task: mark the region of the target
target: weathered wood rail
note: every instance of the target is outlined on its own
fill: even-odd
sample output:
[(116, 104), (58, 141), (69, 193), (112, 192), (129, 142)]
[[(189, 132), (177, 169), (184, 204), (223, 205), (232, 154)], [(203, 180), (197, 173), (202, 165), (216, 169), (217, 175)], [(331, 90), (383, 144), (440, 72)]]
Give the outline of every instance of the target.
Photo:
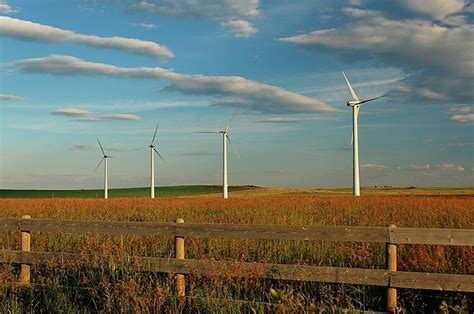
[[(423, 289), (465, 292), (474, 292), (474, 275), (427, 273), (397, 271), (397, 244), (415, 244), (461, 246), (474, 246), (474, 229), (412, 228), (400, 228), (393, 226), (382, 227), (338, 226), (260, 225), (187, 223), (179, 219), (174, 223), (138, 222), (118, 222), (32, 219), (25, 215), (22, 219), (14, 218), (0, 219), (0, 230), (19, 230), (21, 240), (21, 251), (0, 250), (0, 262), (22, 264), (19, 282), (30, 283), (30, 265), (54, 262), (61, 263), (74, 262), (92, 266), (105, 266), (112, 260), (117, 265), (134, 262), (141, 271), (163, 272), (176, 274), (177, 291), (180, 296), (185, 296), (185, 275), (194, 275), (215, 276), (221, 274), (237, 277), (248, 277), (306, 281), (383, 286), (387, 288), (387, 309), (392, 312), (396, 310), (397, 288)], [(317, 266), (201, 260), (185, 259), (184, 241), (186, 237), (236, 238), (257, 239), (329, 241), (370, 242), (386, 243), (386, 253), (387, 269), (367, 269), (340, 267), (323, 267)], [(107, 260), (98, 260), (92, 256), (74, 253), (44, 252), (30, 251), (31, 232), (63, 232), (98, 233), (120, 235), (172, 236), (175, 240), (175, 258), (139, 257), (122, 257), (112, 256)]]

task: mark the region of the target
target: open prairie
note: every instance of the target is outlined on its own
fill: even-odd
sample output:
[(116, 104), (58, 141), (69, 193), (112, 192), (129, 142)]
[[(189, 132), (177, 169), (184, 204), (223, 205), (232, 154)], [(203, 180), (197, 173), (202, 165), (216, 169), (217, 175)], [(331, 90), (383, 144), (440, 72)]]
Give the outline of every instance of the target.
[[(116, 221), (144, 221), (170, 222), (182, 217), (186, 222), (298, 225), (384, 226), (394, 224), (399, 227), (443, 228), (474, 229), (474, 197), (471, 189), (455, 190), (451, 189), (419, 190), (421, 195), (411, 195), (413, 190), (397, 191), (402, 195), (395, 195), (392, 189), (385, 196), (378, 190), (368, 190), (363, 198), (353, 198), (343, 190), (292, 190), (259, 188), (253, 190), (234, 192), (232, 198), (225, 200), (214, 194), (195, 196), (146, 198), (84, 199), (21, 199), (5, 198), (0, 200), (0, 218), (30, 215), (34, 218)], [(52, 265), (32, 268), (32, 289), (12, 286), (19, 269), (2, 264), (0, 301), (3, 311), (75, 311), (79, 308), (84, 312), (107, 311), (193, 311), (306, 311), (318, 309), (383, 310), (385, 289), (377, 287), (255, 279), (236, 279), (224, 273), (215, 278), (187, 276), (187, 300), (177, 298), (172, 277), (162, 274), (137, 272), (132, 266), (117, 268), (112, 266), (91, 269), (78, 266), (59, 268)], [(368, 268), (385, 268), (385, 250), (382, 244), (368, 243), (271, 240), (249, 240), (186, 238), (186, 258), (199, 259)], [(168, 237), (120, 236), (89, 234), (62, 234), (46, 232), (33, 232), (32, 237), (32, 251), (85, 252), (104, 258), (112, 254), (136, 256), (170, 257), (173, 253), (172, 239)], [(398, 250), (398, 270), (460, 274), (474, 274), (474, 249), (470, 247), (447, 247), (431, 245), (400, 245)], [(468, 294), (399, 289), (399, 307), (408, 312), (437, 310), (441, 306), (457, 312), (473, 312), (472, 295)], [(3, 231), (0, 236), (0, 248), (5, 249), (18, 249), (18, 232)]]
[[(69, 190), (46, 190), (36, 189), (32, 190), (10, 189), (0, 189), (0, 198), (103, 198), (104, 192), (103, 190), (93, 189)], [(196, 195), (212, 193), (220, 193), (222, 189), (220, 186), (210, 185), (184, 185), (182, 186), (167, 186), (156, 188), (155, 191), (157, 196), (171, 196), (192, 195)], [(109, 197), (148, 197), (150, 193), (150, 187), (139, 187), (137, 188), (117, 188), (109, 190)], [(249, 186), (240, 186), (236, 187), (230, 187), (230, 191), (238, 191), (253, 188)]]
[(474, 0), (344, 0), (322, 1), (267, 0), (89, 0), (64, 1), (0, 0), (0, 255), (0, 313), (268, 313), (336, 312), (443, 313), (474, 313)]

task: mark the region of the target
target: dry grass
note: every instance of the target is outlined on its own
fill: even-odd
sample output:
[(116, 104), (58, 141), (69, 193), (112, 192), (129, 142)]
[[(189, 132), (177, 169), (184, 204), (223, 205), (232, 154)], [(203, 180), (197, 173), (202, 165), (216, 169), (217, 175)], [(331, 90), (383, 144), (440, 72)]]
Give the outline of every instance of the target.
[[(267, 224), (303, 224), (384, 226), (390, 224), (407, 227), (474, 228), (474, 196), (383, 196), (371, 195), (358, 199), (347, 196), (323, 196), (303, 191), (279, 191), (258, 189), (252, 192), (261, 194), (258, 198), (244, 191), (225, 201), (216, 196), (145, 199), (4, 199), (0, 200), (0, 217), (19, 217), (28, 213), (34, 218), (55, 218), (84, 220), (161, 221), (170, 222), (179, 217), (188, 222)], [(383, 288), (311, 283), (283, 282), (267, 280), (220, 278), (189, 278), (188, 283), (189, 300), (177, 300), (171, 279), (167, 275), (139, 273), (131, 265), (125, 268), (89, 269), (78, 267), (34, 267), (33, 281), (37, 286), (33, 289), (20, 289), (4, 287), (0, 295), (0, 303), (4, 303), (4, 310), (30, 311), (56, 309), (67, 311), (79, 307), (89, 311), (177, 311), (181, 309), (207, 311), (281, 311), (302, 311), (324, 306), (334, 310), (339, 307), (358, 309), (383, 309)], [(218, 239), (186, 239), (186, 254), (188, 258), (287, 263), (375, 268), (384, 268), (384, 248), (380, 244)], [(148, 237), (126, 236), (122, 248), (119, 236), (76, 234), (33, 233), (32, 250), (94, 253), (99, 258), (113, 254), (123, 254), (149, 256), (171, 256), (173, 251), (171, 239), (163, 237)], [(474, 274), (474, 252), (473, 247), (401, 246), (399, 250), (399, 269), (436, 272)], [(400, 304), (408, 311), (415, 309), (435, 309), (444, 299), (451, 308), (469, 311), (472, 304), (466, 295), (401, 291)], [(16, 249), (18, 245), (18, 233), (4, 231), (0, 236), (0, 248)], [(11, 267), (4, 265), (0, 275), (0, 283), (14, 280)]]

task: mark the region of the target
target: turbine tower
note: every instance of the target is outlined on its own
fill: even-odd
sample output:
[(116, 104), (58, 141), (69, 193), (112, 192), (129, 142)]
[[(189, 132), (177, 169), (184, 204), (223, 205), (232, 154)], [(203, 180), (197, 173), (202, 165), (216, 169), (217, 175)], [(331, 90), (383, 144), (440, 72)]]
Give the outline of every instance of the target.
[(112, 156), (106, 154), (99, 140), (100, 139), (97, 139), (99, 146), (103, 156), (94, 170), (94, 172), (98, 169), (102, 162), (104, 162), (104, 199), (108, 199), (108, 158), (116, 158)]
[(154, 144), (158, 128), (158, 123), (157, 123), (153, 137), (151, 142), (149, 146), (151, 154), (151, 165), (150, 182), (150, 186), (151, 198), (155, 198), (155, 154), (156, 154), (166, 163), (165, 159), (163, 158), (156, 148)]
[(239, 159), (240, 159), (240, 155), (238, 151), (231, 141), (229, 136), (228, 133), (229, 128), (232, 121), (238, 112), (239, 109), (237, 109), (229, 121), (224, 129), (220, 131), (212, 131), (194, 132), (197, 133), (218, 133), (222, 134), (223, 138), (223, 198), (226, 199), (228, 198), (228, 172), (227, 151), (227, 141), (229, 142), (236, 154)]
[(365, 103), (381, 98), (382, 96), (377, 97), (361, 101), (358, 97), (343, 70), (342, 73), (352, 96), (352, 100), (347, 101), (347, 106), (352, 107), (353, 119), (352, 140), (351, 140), (353, 148), (353, 195), (357, 197), (360, 196), (360, 181), (359, 158), (359, 153), (358, 130), (358, 118), (360, 110), (360, 106)]

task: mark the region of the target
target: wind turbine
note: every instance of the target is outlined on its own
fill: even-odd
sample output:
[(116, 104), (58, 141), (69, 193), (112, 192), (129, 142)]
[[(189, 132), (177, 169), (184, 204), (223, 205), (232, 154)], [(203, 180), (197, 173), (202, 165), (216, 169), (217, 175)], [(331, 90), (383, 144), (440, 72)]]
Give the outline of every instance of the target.
[(97, 139), (100, 149), (103, 155), (103, 156), (94, 170), (94, 172), (98, 169), (102, 162), (104, 161), (104, 199), (108, 199), (108, 164), (107, 162), (108, 158), (116, 158), (112, 156), (106, 154), (99, 140), (100, 139)]
[(223, 198), (226, 199), (228, 198), (228, 177), (227, 154), (227, 141), (229, 142), (236, 154), (239, 159), (240, 159), (240, 155), (237, 150), (236, 148), (231, 141), (229, 136), (228, 135), (228, 131), (231, 123), (234, 118), (238, 112), (238, 108), (234, 113), (224, 129), (223, 129), (219, 131), (212, 131), (194, 132), (197, 133), (221, 133), (223, 137)]
[(352, 138), (351, 143), (353, 147), (353, 195), (358, 197), (360, 194), (360, 182), (359, 159), (358, 131), (358, 118), (360, 110), (360, 106), (365, 103), (381, 98), (382, 96), (360, 101), (358, 97), (344, 72), (342, 70), (342, 73), (352, 96), (352, 100), (347, 101), (347, 106), (352, 107), (353, 115), (353, 123)]
[(166, 161), (156, 148), (156, 145), (154, 145), (155, 139), (157, 134), (158, 128), (159, 123), (157, 123), (153, 137), (151, 142), (150, 145), (130, 150), (129, 152), (136, 151), (144, 149), (148, 147), (150, 148), (151, 156), (150, 160), (151, 164), (150, 173), (150, 194), (151, 198), (155, 198), (155, 154), (157, 154), (166, 164)]
[(151, 198), (155, 198), (155, 154), (157, 154), (165, 163), (166, 161), (165, 160), (158, 151), (155, 146), (154, 143), (156, 136), (158, 128), (158, 123), (157, 123), (153, 137), (151, 142), (149, 146), (151, 153), (151, 169), (150, 180)]

